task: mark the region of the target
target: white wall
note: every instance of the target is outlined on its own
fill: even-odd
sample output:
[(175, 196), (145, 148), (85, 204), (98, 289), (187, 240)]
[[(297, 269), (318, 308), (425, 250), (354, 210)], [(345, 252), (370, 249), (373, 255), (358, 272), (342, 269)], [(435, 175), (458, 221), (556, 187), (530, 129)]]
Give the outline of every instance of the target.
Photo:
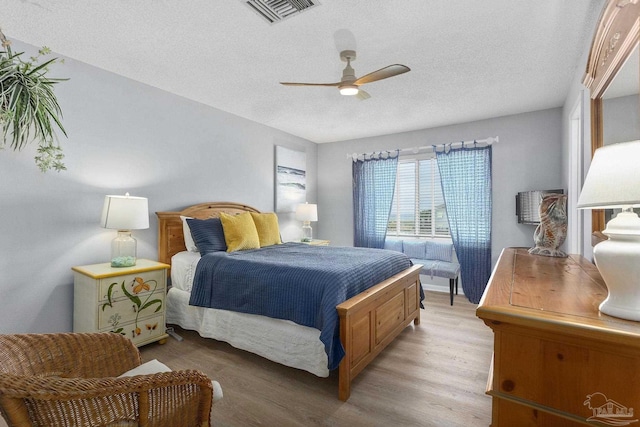
[(347, 158), (347, 153), (361, 153), (399, 148), (405, 148), (498, 136), (500, 141), (493, 146), (493, 189), (492, 256), (494, 264), (503, 248), (513, 246), (532, 246), (534, 227), (517, 223), (515, 212), (515, 195), (521, 191), (540, 189), (563, 188), (561, 173), (562, 110), (557, 108), (449, 126), (396, 134), (318, 145), (318, 209), (319, 221), (316, 234), (319, 238), (330, 239), (334, 245), (353, 246), (353, 221), (351, 160)]
[[(280, 145), (307, 152), (308, 200), (315, 203), (317, 192), (317, 149), (314, 143), (168, 93), (67, 58), (65, 63), (53, 66), (56, 76), (71, 78), (56, 88), (69, 138), (62, 138), (68, 171), (40, 173), (33, 161), (35, 146), (18, 153), (6, 149), (0, 153), (2, 180), (0, 184), (0, 269), (2, 276), (0, 287), (0, 332), (46, 332), (71, 330), (73, 306), (72, 266), (109, 261), (110, 240), (115, 236), (115, 231), (99, 228), (99, 221), (104, 195), (129, 193), (149, 198), (150, 228), (133, 232), (138, 241), (138, 256), (157, 260), (157, 223), (154, 211), (177, 210), (192, 204), (209, 201), (232, 201), (244, 203), (265, 211), (274, 210), (274, 145)], [(297, 236), (301, 225), (289, 215), (279, 215), (283, 237)], [(14, 50), (35, 53), (35, 47), (15, 42)]]

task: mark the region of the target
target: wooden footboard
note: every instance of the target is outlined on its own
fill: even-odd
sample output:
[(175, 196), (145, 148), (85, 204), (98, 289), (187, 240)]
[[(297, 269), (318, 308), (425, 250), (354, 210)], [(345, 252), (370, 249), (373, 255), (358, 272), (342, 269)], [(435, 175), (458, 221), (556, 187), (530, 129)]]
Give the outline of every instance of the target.
[(345, 401), (349, 398), (352, 380), (407, 326), (413, 321), (416, 325), (420, 323), (420, 283), (419, 276), (422, 265), (416, 265), (380, 283), (366, 291), (338, 305), (337, 309), (340, 319), (340, 337), (346, 353), (339, 366), (339, 399)]

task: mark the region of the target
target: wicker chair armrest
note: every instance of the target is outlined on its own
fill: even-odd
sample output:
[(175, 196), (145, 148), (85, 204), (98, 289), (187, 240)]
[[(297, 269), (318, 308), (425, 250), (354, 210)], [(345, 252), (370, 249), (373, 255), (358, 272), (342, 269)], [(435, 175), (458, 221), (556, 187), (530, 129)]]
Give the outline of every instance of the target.
[(124, 421), (133, 422), (138, 425), (159, 426), (175, 425), (188, 426), (209, 426), (213, 392), (211, 380), (204, 374), (198, 371), (185, 370), (118, 378), (111, 377), (105, 378), (26, 377), (7, 374), (0, 375), (0, 400), (13, 407), (17, 419), (24, 419), (27, 413), (36, 420), (37, 425), (59, 426), (76, 425), (111, 425)]
[(196, 385), (204, 389), (212, 390), (211, 380), (204, 374), (198, 371), (190, 370), (183, 370), (118, 378), (114, 377), (100, 378), (67, 378), (54, 376), (42, 377), (29, 377), (6, 374), (0, 374), (0, 394), (16, 398), (28, 398), (44, 400), (68, 400), (107, 396), (119, 393), (141, 392), (162, 387)]

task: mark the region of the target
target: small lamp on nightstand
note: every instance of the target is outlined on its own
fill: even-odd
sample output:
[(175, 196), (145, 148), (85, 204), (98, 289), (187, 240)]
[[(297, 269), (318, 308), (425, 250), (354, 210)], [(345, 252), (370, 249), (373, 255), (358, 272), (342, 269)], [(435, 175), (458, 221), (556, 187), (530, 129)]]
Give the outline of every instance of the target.
[(311, 242), (313, 237), (312, 236), (312, 228), (309, 222), (318, 220), (317, 211), (317, 204), (312, 204), (306, 203), (304, 204), (299, 204), (296, 209), (296, 219), (303, 222), (302, 231), (302, 235), (301, 242)]
[(603, 233), (610, 238), (594, 246), (594, 260), (608, 289), (608, 296), (600, 305), (600, 311), (609, 315), (629, 320), (640, 321), (640, 219), (633, 209), (640, 206), (640, 140), (608, 145), (596, 150), (576, 207), (584, 209), (599, 209), (622, 208), (621, 212), (608, 222)]
[(135, 239), (131, 235), (131, 229), (147, 229), (149, 225), (148, 200), (143, 197), (132, 197), (127, 192), (125, 196), (109, 195), (105, 196), (101, 220), (101, 226), (105, 228), (118, 230), (118, 236), (112, 241), (111, 248), (111, 267), (128, 267), (136, 265), (136, 258), (137, 244)]

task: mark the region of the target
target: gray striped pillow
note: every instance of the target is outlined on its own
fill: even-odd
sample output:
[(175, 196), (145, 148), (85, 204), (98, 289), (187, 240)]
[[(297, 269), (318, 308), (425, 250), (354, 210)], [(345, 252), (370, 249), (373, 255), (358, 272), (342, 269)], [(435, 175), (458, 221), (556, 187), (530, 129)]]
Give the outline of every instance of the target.
[(442, 261), (451, 262), (452, 256), (453, 245), (450, 243), (431, 241), (427, 241), (426, 252), (426, 259), (434, 260), (438, 260)]

